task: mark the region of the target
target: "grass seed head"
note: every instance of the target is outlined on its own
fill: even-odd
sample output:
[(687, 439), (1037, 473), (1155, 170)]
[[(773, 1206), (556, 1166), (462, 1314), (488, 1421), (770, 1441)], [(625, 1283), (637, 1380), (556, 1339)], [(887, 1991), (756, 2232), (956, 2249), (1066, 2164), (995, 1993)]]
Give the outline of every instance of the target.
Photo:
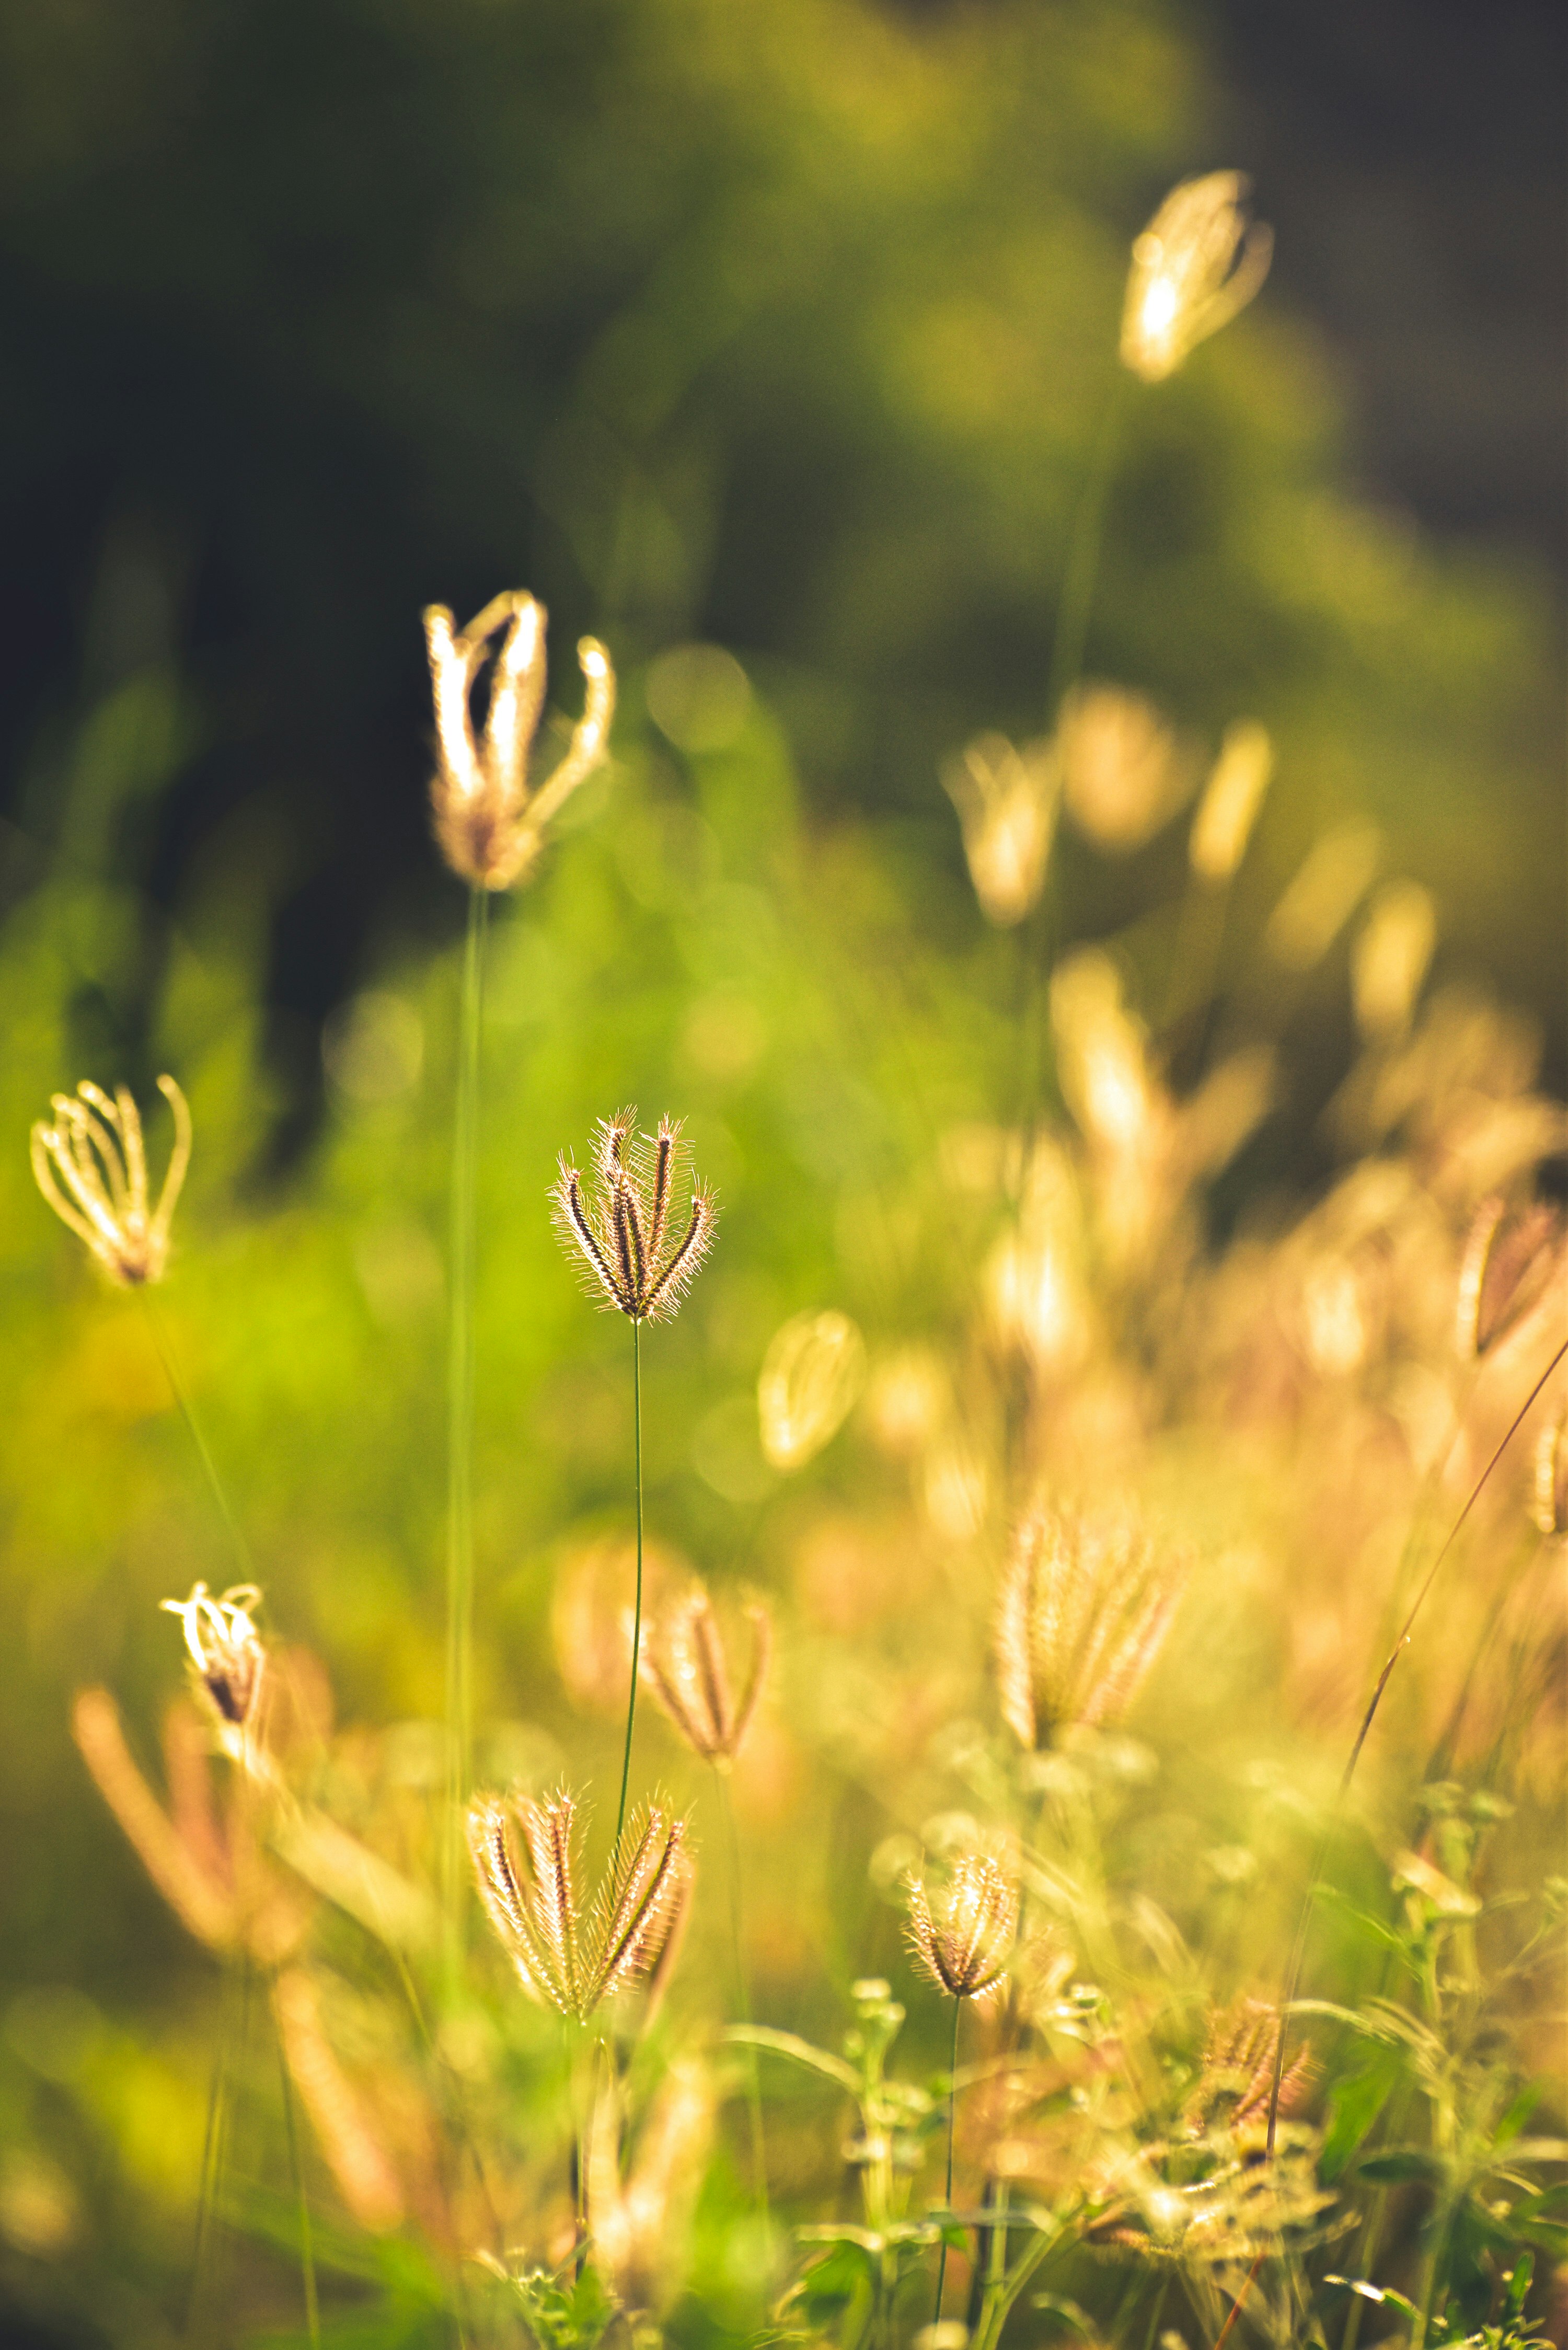
[[(565, 1789), (545, 1802), (485, 1794), (475, 1799), (468, 1812), (468, 1839), (479, 1890), (493, 1928), (512, 1959), (526, 1992), (540, 2002), (585, 2022), (606, 1998), (649, 1979), (673, 1940), (683, 1916), (693, 1872), (685, 1821), (658, 1803), (639, 1807), (628, 1821), (607, 1874), (590, 1902), (580, 1890), (581, 1839), (575, 1798)], [(527, 1866), (518, 1866), (513, 1829), (520, 1831)]]
[(1060, 795), (1061, 770), (1052, 742), (1031, 743), (1021, 752), (1002, 735), (990, 732), (975, 739), (944, 772), (942, 782), (959, 814), (966, 858), (981, 912), (995, 925), (1009, 928), (1023, 920), (1039, 900), (1049, 859)]
[(1016, 1879), (997, 1858), (985, 1853), (967, 1852), (957, 1857), (946, 1880), (933, 1891), (921, 1877), (907, 1880), (909, 1946), (919, 1971), (953, 1998), (984, 2002), (1000, 1995), (1017, 1931), (1019, 1899)]
[(1103, 851), (1124, 855), (1143, 845), (1168, 820), (1191, 787), (1195, 771), (1189, 750), (1155, 704), (1143, 694), (1109, 683), (1086, 683), (1074, 688), (1064, 702), (1056, 734), (1064, 806), (1077, 828)]
[(1206, 785), (1190, 830), (1189, 853), (1192, 870), (1207, 882), (1227, 881), (1240, 867), (1271, 778), (1275, 755), (1268, 732), (1255, 721), (1239, 721), (1226, 729), (1219, 757)]
[(244, 1732), (254, 1721), (265, 1676), (266, 1653), (251, 1617), (264, 1596), (254, 1585), (234, 1586), (214, 1600), (203, 1582), (197, 1582), (187, 1600), (162, 1600), (160, 1607), (182, 1618), (187, 1648), (198, 1685), (224, 1726)]
[(856, 1323), (839, 1312), (794, 1315), (775, 1333), (764, 1357), (758, 1381), (759, 1424), (763, 1454), (774, 1468), (787, 1471), (802, 1467), (832, 1440), (857, 1399), (866, 1378), (866, 1349)]
[(171, 1220), (189, 1162), (192, 1133), (188, 1105), (175, 1079), (165, 1074), (156, 1081), (174, 1114), (174, 1141), (157, 1205), (151, 1207), (140, 1115), (128, 1089), (118, 1087), (112, 1099), (92, 1082), (80, 1083), (77, 1097), (53, 1096), (54, 1124), (38, 1121), (31, 1128), (31, 1159), (36, 1180), (47, 1203), (84, 1242), (100, 1268), (119, 1285), (138, 1286), (161, 1280), (166, 1268)]
[(655, 1621), (639, 1660), (639, 1674), (670, 1720), (694, 1752), (704, 1760), (727, 1766), (741, 1750), (762, 1691), (771, 1655), (772, 1626), (766, 1608), (754, 1604), (744, 1611), (753, 1628), (752, 1667), (739, 1704), (735, 1702), (723, 1647), (710, 1596), (699, 1586)]
[[(537, 858), (550, 820), (604, 757), (615, 702), (615, 680), (607, 651), (596, 639), (584, 638), (576, 649), (586, 684), (585, 707), (563, 761), (549, 777), (530, 793), (527, 764), (544, 705), (546, 675), (545, 608), (525, 591), (507, 591), (496, 597), (462, 632), (445, 606), (431, 606), (424, 614), (437, 733), (438, 767), (431, 786), (436, 834), (451, 869), (475, 887), (502, 891), (526, 879)], [(493, 655), (483, 731), (476, 738), (471, 699), (480, 671)]]
[(1562, 1211), (1539, 1201), (1511, 1213), (1501, 1195), (1492, 1195), (1482, 1201), (1473, 1219), (1461, 1263), (1456, 1295), (1455, 1343), (1462, 1362), (1482, 1357), (1531, 1312), (1540, 1300), (1557, 1266), (1564, 1236)]
[(1568, 1406), (1564, 1406), (1541, 1430), (1534, 1454), (1532, 1515), (1539, 1531), (1550, 1539), (1568, 1536)]
[(1250, 185), (1244, 174), (1220, 171), (1178, 184), (1134, 244), (1125, 300), (1120, 350), (1123, 364), (1146, 382), (1158, 382), (1177, 370), (1195, 346), (1219, 330), (1254, 297), (1268, 274), (1272, 254), (1272, 231), (1264, 224), (1248, 222), (1242, 208)]
[[(551, 1192), (553, 1217), (564, 1249), (578, 1264), (586, 1290), (607, 1310), (617, 1310), (635, 1323), (672, 1318), (711, 1247), (718, 1220), (715, 1195), (701, 1183), (689, 1184), (689, 1148), (681, 1139), (680, 1120), (662, 1117), (656, 1137), (636, 1134), (636, 1108), (626, 1108), (600, 1123), (595, 1144), (592, 1188), (565, 1154)], [(687, 1220), (682, 1236), (670, 1243), (683, 1211)]]
[[(1245, 1997), (1229, 2008), (1214, 2012), (1199, 2075), (1187, 2109), (1185, 2127), (1194, 2138), (1220, 2126), (1239, 2131), (1267, 2118), (1282, 2023), (1276, 2007)], [(1303, 2046), (1282, 2072), (1278, 2110), (1292, 2115), (1303, 2102), (1315, 2071), (1309, 2049)]]
[(1106, 1725), (1125, 1713), (1166, 1638), (1185, 1581), (1187, 1562), (1161, 1549), (1131, 1521), (1109, 1517), (1075, 1517), (1037, 1503), (1019, 1527), (1000, 1588), (995, 1623), (994, 1658), (1002, 1717), (1025, 1748), (1048, 1743), (1068, 1727)]

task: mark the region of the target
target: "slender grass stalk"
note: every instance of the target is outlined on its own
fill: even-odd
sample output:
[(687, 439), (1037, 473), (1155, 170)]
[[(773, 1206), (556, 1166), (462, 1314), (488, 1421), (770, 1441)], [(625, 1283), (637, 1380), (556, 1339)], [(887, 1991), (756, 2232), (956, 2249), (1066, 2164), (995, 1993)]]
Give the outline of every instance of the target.
[(170, 1334), (151, 1286), (144, 1285), (139, 1293), (153, 1344), (177, 1407), (196, 1453), (210, 1491), (235, 1555), (243, 1580), (249, 1580), (253, 1572), (249, 1546), (233, 1510), (191, 1400), (189, 1390), (179, 1366)]
[[(740, 1844), (726, 1770), (717, 1767), (714, 1773), (726, 1841), (732, 1953), (737, 2002), (741, 2022), (749, 2028), (753, 2021), (743, 1948), (742, 1923), (742, 1895)], [(747, 2047), (747, 2096), (751, 2131), (754, 2191), (760, 2213), (766, 2222), (770, 2215), (760, 2076), (755, 2047)]]
[[(946, 2146), (945, 2205), (950, 2210), (952, 2200), (956, 2105), (956, 2080), (960, 2021), (962, 2001), (956, 1996), (953, 2001), (953, 2015), (950, 2061), (950, 2092)], [(949, 2246), (944, 2233), (940, 2251), (932, 2324), (940, 2323)]]
[(446, 1804), (442, 1854), (442, 1889), (450, 1976), (455, 1981), (462, 1951), (463, 1870), (462, 1814), (472, 1779), (472, 1691), (474, 1349), (475, 1253), (480, 1069), (483, 976), (490, 893), (480, 886), (471, 888), (461, 984), (452, 1181), (448, 1373), (448, 1512), (446, 1650), (445, 1655)]
[[(1045, 691), (1045, 723), (1054, 725), (1063, 701), (1081, 672), (1098, 569), (1106, 499), (1114, 474), (1126, 384), (1119, 368), (1102, 410), (1070, 531)], [(1019, 1124), (1026, 1135), (1034, 1128), (1043, 1087), (1047, 1050), (1044, 981), (1053, 963), (1058, 926), (1056, 899), (1057, 858), (1049, 857), (1039, 899), (1030, 919), (1018, 929), (1020, 997)]]
[[(192, 2265), (182, 2330), (189, 2340), (197, 2319), (202, 2277), (209, 2260), (213, 2225), (223, 2176), (229, 2122), (231, 2058), (233, 2054), (234, 1998), (232, 1982), (225, 1987), (223, 2021), (210, 2082)], [(248, 1544), (235, 1516), (190, 1398), (170, 1334), (150, 1285), (139, 1292), (154, 1348), (232, 1545), (243, 1581), (252, 1579), (252, 1560)], [(243, 2048), (248, 2022), (249, 1974), (247, 1966), (241, 1992), (240, 2043)]]
[(1560, 1364), (1568, 1357), (1568, 1339), (1556, 1350), (1495, 1449), (1427, 1572), (1376, 1682), (1337, 1789), (1333, 1811), (1324, 1832), (1298, 1926), (1281, 2002), (1282, 2026), (1275, 2051), (1265, 2151), (1272, 2157), (1275, 2144), (1285, 2042), (1283, 2018), (1296, 1996), (1305, 1949), (1313, 1895), (1321, 1877), (1328, 1844), (1386, 1690), (1400, 1657), (1409, 1640), (1417, 1617), (1448, 1555), (1516, 1433)]
[[(249, 1958), (241, 1962), (237, 1990), (231, 1976), (224, 2002), (225, 2016), (211, 2086), (194, 2250), (182, 2329), (187, 2341), (196, 2340), (203, 2281), (211, 2287), (213, 2281), (213, 2230), (220, 2207), (222, 2181), (227, 2157), (232, 2117), (232, 2079), (248, 2047), (252, 1972)], [(237, 2027), (234, 2010), (238, 2003)]]
[(234, 1997), (232, 1982), (225, 1981), (223, 2002), (224, 2019), (213, 2061), (209, 2089), (193, 2248), (182, 2331), (185, 2339), (190, 2340), (197, 2314), (200, 2287), (207, 2255), (223, 2158), (227, 2122), (229, 2059)]
[(286, 2052), (280, 2036), (278, 2048), (284, 2120), (290, 2168), (297, 2200), (301, 2272), (308, 2338), (313, 2350), (319, 2350), (320, 2335), (317, 2285), (307, 2189), (298, 2140), (292, 2082)]
[(1127, 379), (1118, 367), (1102, 411), (1070, 533), (1046, 691), (1047, 722), (1054, 722), (1064, 696), (1078, 677), (1085, 653), (1102, 545), (1106, 503), (1114, 475)]
[[(1271, 2159), (1275, 2148), (1285, 2049), (1285, 2020), (1297, 1997), (1304, 1960), (1314, 1898), (1322, 1877), (1330, 1843), (1383, 1696), (1438, 1574), (1475, 1505), (1528, 1414), (1568, 1352), (1568, 1340), (1564, 1340), (1549, 1361), (1487, 1462), (1429, 1566), (1380, 1673), (1340, 1781), (1331, 1813), (1320, 1838), (1286, 1968), (1280, 2002), (1281, 2027), (1275, 2047), (1264, 2153)], [(1239, 2318), (1262, 2262), (1262, 2252), (1251, 2270), (1216, 2341), (1213, 2350), (1221, 2350)]]
[(632, 1649), (628, 1712), (615, 1844), (618, 1846), (626, 1818), (639, 1665), (643, 1592), (643, 1484), (640, 1383), (640, 1320), (632, 1318), (633, 1356), (634, 1445), (636, 1511), (636, 1583)]

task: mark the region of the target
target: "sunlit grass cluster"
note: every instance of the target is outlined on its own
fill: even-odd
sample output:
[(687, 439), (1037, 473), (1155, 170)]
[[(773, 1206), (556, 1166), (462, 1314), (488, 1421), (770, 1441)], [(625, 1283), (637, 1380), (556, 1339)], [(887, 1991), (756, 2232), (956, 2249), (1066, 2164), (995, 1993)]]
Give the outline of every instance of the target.
[[(1240, 939), (1233, 899), (1276, 767), (1273, 743), (1244, 710), (1215, 744), (1188, 740), (1137, 686), (1077, 677), (1111, 438), (1084, 483), (1046, 731), (1022, 747), (990, 733), (948, 763), (970, 881), (915, 890), (889, 849), (801, 824), (781, 734), (728, 655), (688, 647), (652, 664), (608, 753), (615, 681), (603, 647), (583, 642), (587, 707), (543, 785), (544, 612), (508, 594), (463, 632), (432, 607), (436, 839), (471, 899), (461, 953), (387, 970), (327, 1034), (334, 1132), (311, 1184), (281, 1206), (243, 1204), (254, 991), (220, 910), (171, 953), (159, 1040), (175, 1133), (159, 1190), (131, 1093), (82, 1083), (35, 1132), (37, 1183), (76, 1239), (31, 1252), (16, 1338), (52, 1365), (15, 1419), (17, 1534), (68, 1565), (39, 1611), (72, 1682), (76, 1756), (200, 1963), (210, 1995), (132, 2051), (79, 1992), (13, 2003), (0, 2227), (40, 2269), (126, 2221), (81, 2147), (117, 2147), (153, 2248), (125, 2265), (114, 2339), (506, 2344), (1171, 2345), (1535, 2342), (1561, 2334), (1568, 2258), (1562, 1929), (1568, 1486), (1563, 1222), (1543, 1174), (1568, 1144), (1521, 1023), (1459, 983), (1428, 990), (1438, 911), (1416, 883), (1380, 875), (1369, 827), (1342, 823)], [(1137, 244), (1123, 334), (1128, 397), (1147, 398), (1258, 289), (1269, 253), (1220, 173), (1177, 191)], [(1219, 1192), (1290, 1091), (1286, 1021), (1313, 987), (1347, 989), (1355, 1046), (1324, 1121), (1334, 1171), (1312, 1197)], [(57, 1086), (82, 931), (116, 928), (109, 886), (62, 871), (6, 930), (7, 976), (40, 1012), (3, 1097)], [(1113, 868), (1183, 827), (1182, 893), (1160, 916), (1065, 950), (1059, 837)], [(167, 2112), (167, 2162), (138, 2150), (136, 2103)], [(145, 1720), (112, 1692), (119, 1668), (159, 1698)]]

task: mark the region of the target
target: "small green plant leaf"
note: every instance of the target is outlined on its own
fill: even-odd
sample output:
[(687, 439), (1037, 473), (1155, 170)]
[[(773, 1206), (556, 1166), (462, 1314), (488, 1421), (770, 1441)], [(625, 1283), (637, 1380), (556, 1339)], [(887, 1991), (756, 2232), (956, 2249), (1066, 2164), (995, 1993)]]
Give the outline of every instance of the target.
[(855, 2070), (841, 2059), (792, 2033), (764, 2026), (737, 2025), (730, 2027), (723, 2036), (728, 2043), (749, 2045), (778, 2054), (819, 2074), (854, 2095), (861, 2088), (861, 2079)]
[(1366, 2069), (1338, 2083), (1330, 2098), (1331, 2119), (1319, 2158), (1319, 2173), (1325, 2184), (1335, 2180), (1376, 2121), (1399, 2078), (1401, 2067), (1397, 2053), (1382, 2053)]
[(1397, 2184), (1418, 2180), (1431, 2184), (1438, 2183), (1446, 2174), (1446, 2167), (1439, 2158), (1424, 2149), (1399, 2148), (1368, 2158), (1357, 2166), (1357, 2178), (1374, 2184)]

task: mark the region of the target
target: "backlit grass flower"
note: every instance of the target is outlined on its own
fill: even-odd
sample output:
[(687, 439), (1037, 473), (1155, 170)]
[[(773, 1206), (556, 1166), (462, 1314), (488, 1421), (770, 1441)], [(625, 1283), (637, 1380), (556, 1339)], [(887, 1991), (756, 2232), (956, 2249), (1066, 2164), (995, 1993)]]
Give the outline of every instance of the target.
[(1274, 761), (1273, 744), (1266, 730), (1255, 721), (1242, 720), (1227, 727), (1219, 756), (1206, 784), (1189, 834), (1189, 854), (1192, 870), (1208, 883), (1228, 881), (1240, 866), (1272, 776)]
[(1565, 1228), (1562, 1211), (1550, 1203), (1533, 1201), (1511, 1211), (1501, 1193), (1484, 1199), (1472, 1220), (1457, 1284), (1455, 1344), (1461, 1361), (1482, 1357), (1534, 1309), (1560, 1268)]
[[(546, 677), (545, 608), (524, 591), (507, 591), (498, 596), (461, 632), (446, 607), (431, 605), (424, 614), (437, 730), (439, 766), (431, 786), (437, 838), (450, 868), (477, 889), (504, 890), (524, 879), (536, 859), (549, 822), (603, 757), (615, 701), (615, 676), (604, 645), (584, 637), (577, 649), (587, 689), (584, 711), (562, 763), (530, 794), (527, 764), (543, 708)], [(476, 738), (471, 704), (472, 691), (498, 636), (483, 733)]]
[(1120, 352), (1124, 365), (1147, 382), (1159, 381), (1177, 370), (1195, 346), (1220, 329), (1253, 298), (1269, 272), (1273, 233), (1262, 224), (1249, 224), (1241, 208), (1250, 185), (1243, 174), (1220, 171), (1183, 183), (1173, 189), (1134, 245), (1124, 309)]
[(595, 1188), (588, 1191), (577, 1169), (565, 1154), (551, 1195), (557, 1229), (567, 1253), (579, 1260), (587, 1290), (607, 1309), (618, 1310), (634, 1323), (671, 1318), (709, 1252), (718, 1220), (714, 1194), (701, 1183), (691, 1188), (684, 1232), (670, 1245), (670, 1236), (686, 1207), (688, 1147), (680, 1139), (680, 1121), (663, 1117), (655, 1138), (635, 1134), (636, 1108), (628, 1108), (600, 1123), (595, 1147)]
[(905, 1934), (919, 1970), (954, 1999), (983, 2002), (1000, 1993), (1016, 1935), (1019, 1902), (1017, 1882), (992, 1856), (971, 1851), (958, 1856), (946, 1881), (931, 1892), (922, 1879), (907, 1880), (909, 1914)]
[(1021, 750), (994, 732), (976, 738), (941, 778), (960, 816), (966, 858), (981, 910), (992, 923), (1005, 928), (1020, 922), (1040, 899), (1052, 845), (1060, 795), (1061, 771), (1053, 743), (1036, 742)]
[(171, 1219), (189, 1163), (192, 1135), (189, 1109), (180, 1087), (166, 1074), (156, 1080), (174, 1116), (174, 1142), (156, 1207), (150, 1207), (146, 1159), (140, 1113), (128, 1089), (118, 1087), (112, 1099), (90, 1081), (79, 1084), (77, 1097), (53, 1096), (54, 1124), (38, 1121), (31, 1129), (31, 1161), (40, 1191), (56, 1213), (82, 1239), (98, 1263), (117, 1284), (135, 1286), (161, 1280), (166, 1267)]
[(1165, 1640), (1185, 1579), (1185, 1561), (1170, 1557), (1133, 1523), (1117, 1519), (1077, 1518), (1038, 1505), (1024, 1517), (1003, 1575), (996, 1617), (994, 1655), (1002, 1717), (1025, 1747), (1035, 1748), (1069, 1726), (1106, 1724), (1123, 1714)]
[[(581, 1845), (575, 1798), (564, 1790), (547, 1801), (481, 1795), (468, 1808), (468, 1840), (480, 1893), (491, 1920), (530, 1997), (579, 2021), (587, 2021), (606, 1998), (649, 1978), (671, 1951), (691, 1884), (691, 1860), (686, 1846), (687, 1823), (657, 1803), (637, 1808), (618, 1842), (608, 1872), (590, 1904), (580, 1892)], [(513, 1843), (513, 1825), (521, 1832), (528, 1866), (520, 1868)]]
[(866, 1347), (857, 1325), (840, 1312), (795, 1315), (775, 1333), (764, 1357), (758, 1381), (759, 1428), (763, 1454), (774, 1468), (787, 1471), (802, 1467), (833, 1439), (859, 1396), (866, 1376)]
[(235, 1586), (218, 1598), (210, 1596), (204, 1582), (197, 1582), (187, 1600), (162, 1600), (161, 1608), (182, 1617), (188, 1652), (200, 1686), (224, 1724), (240, 1731), (249, 1728), (256, 1711), (265, 1675), (266, 1652), (251, 1618), (263, 1596), (255, 1585)]
[(639, 1661), (641, 1674), (661, 1708), (695, 1752), (706, 1761), (727, 1765), (743, 1743), (764, 1682), (772, 1648), (771, 1620), (765, 1608), (754, 1604), (745, 1611), (753, 1631), (751, 1668), (738, 1705), (734, 1698), (722, 1643), (710, 1597), (700, 1586), (667, 1610), (654, 1624)]

